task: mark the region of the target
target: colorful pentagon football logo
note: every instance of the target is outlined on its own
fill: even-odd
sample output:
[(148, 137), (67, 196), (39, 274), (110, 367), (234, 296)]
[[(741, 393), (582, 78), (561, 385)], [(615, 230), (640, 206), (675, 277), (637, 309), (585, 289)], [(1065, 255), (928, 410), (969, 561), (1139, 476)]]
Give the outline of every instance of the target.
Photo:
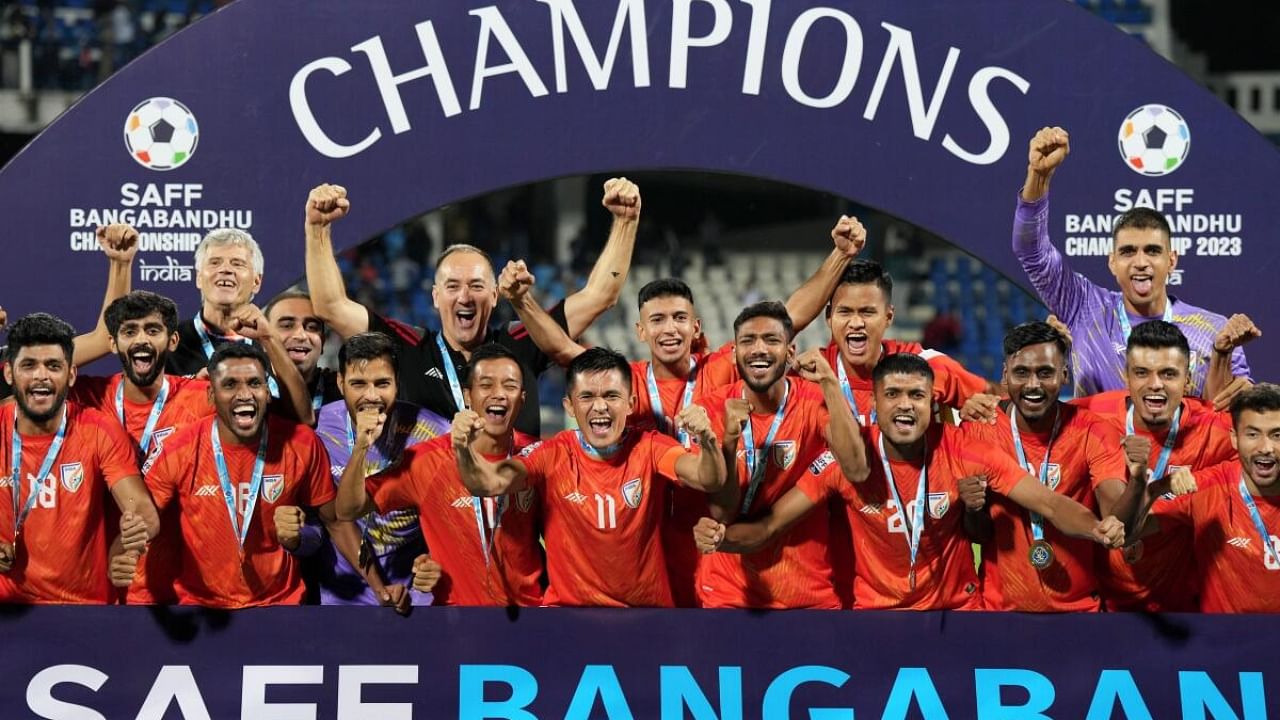
[(1136, 172), (1146, 176), (1157, 177), (1172, 173), (1182, 165), (1189, 153), (1190, 137), (1187, 123), (1177, 112), (1166, 106), (1158, 104), (1150, 104), (1135, 109), (1125, 119), (1119, 131), (1119, 151), (1127, 166)]
[(151, 170), (164, 171), (175, 169), (187, 162), (194, 153), (198, 142), (198, 127), (195, 117), (187, 107), (174, 99), (155, 96), (140, 103), (128, 115), (124, 130), (124, 139), (128, 152), (141, 165)]

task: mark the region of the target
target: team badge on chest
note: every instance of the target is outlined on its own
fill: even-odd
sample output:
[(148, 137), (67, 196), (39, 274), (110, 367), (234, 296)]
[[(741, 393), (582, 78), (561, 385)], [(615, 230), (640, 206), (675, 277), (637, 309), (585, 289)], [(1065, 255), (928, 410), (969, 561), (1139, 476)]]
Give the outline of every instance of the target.
[(84, 480), (84, 471), (81, 463), (77, 462), (75, 463), (64, 464), (60, 466), (60, 478), (61, 484), (66, 491), (74, 493), (80, 488)]
[(1055, 463), (1049, 463), (1047, 468), (1046, 479), (1048, 488), (1056, 491), (1061, 482), (1061, 468), (1059, 464)]
[(771, 448), (771, 455), (774, 465), (780, 469), (784, 470), (788, 468), (794, 463), (797, 454), (795, 441), (785, 440), (776, 442)]
[(532, 507), (534, 496), (534, 491), (530, 488), (526, 488), (516, 493), (515, 504), (518, 511), (528, 513)]
[(270, 503), (276, 503), (280, 498), (283, 492), (285, 486), (283, 475), (267, 475), (263, 476), (262, 495), (265, 500)]
[(935, 519), (941, 519), (951, 507), (950, 497), (949, 493), (929, 493), (927, 502), (929, 515)]
[(624, 483), (621, 490), (623, 499), (626, 505), (634, 509), (638, 508), (642, 498), (643, 491), (642, 480), (639, 478), (635, 478)]

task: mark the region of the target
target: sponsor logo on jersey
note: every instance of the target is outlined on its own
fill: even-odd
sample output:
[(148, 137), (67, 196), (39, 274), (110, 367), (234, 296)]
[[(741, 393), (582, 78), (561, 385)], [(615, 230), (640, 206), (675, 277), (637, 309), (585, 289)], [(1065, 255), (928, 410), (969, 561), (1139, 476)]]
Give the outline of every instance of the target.
[(797, 450), (795, 441), (786, 440), (776, 442), (771, 448), (771, 457), (776, 467), (784, 470), (789, 468), (794, 463), (797, 454)]
[(520, 451), (519, 456), (522, 458), (528, 458), (536, 449), (542, 445), (542, 441), (537, 441), (527, 446)]
[(333, 464), (331, 466), (331, 475), (336, 478), (340, 479), (345, 471), (345, 465)]
[(834, 456), (829, 450), (823, 452), (809, 467), (809, 472), (815, 476), (819, 474), (834, 461)]
[(622, 496), (626, 505), (634, 509), (638, 508), (642, 498), (643, 491), (642, 480), (639, 478), (635, 478), (623, 484), (622, 489)]
[(204, 485), (197, 489), (194, 494), (195, 497), (216, 497), (221, 495), (221, 490), (219, 486), (215, 485)]
[(472, 496), (468, 495), (465, 496), (461, 496), (452, 501), (451, 506), (455, 508), (471, 509), (473, 506)]
[(437, 379), (443, 379), (443, 375), (440, 369), (436, 367), (431, 367), (428, 371), (424, 372), (425, 376)]
[(577, 504), (583, 504), (587, 499), (588, 497), (576, 491), (570, 493), (563, 496), (565, 500)]
[(74, 493), (80, 488), (84, 480), (84, 471), (81, 463), (75, 462), (76, 463), (62, 464), (59, 471), (61, 483), (65, 490)]
[(882, 513), (883, 507), (881, 504), (865, 504), (860, 510), (861, 513), (872, 515), (877, 515)]
[(1246, 549), (1250, 547), (1250, 538), (1244, 537), (1233, 537), (1227, 541), (1228, 544), (1238, 548)]
[(950, 497), (949, 493), (929, 493), (927, 497), (927, 503), (929, 515), (935, 519), (941, 519), (951, 507)]
[(283, 475), (269, 475), (263, 477), (262, 493), (267, 502), (274, 503), (279, 500), (283, 492), (285, 483)]

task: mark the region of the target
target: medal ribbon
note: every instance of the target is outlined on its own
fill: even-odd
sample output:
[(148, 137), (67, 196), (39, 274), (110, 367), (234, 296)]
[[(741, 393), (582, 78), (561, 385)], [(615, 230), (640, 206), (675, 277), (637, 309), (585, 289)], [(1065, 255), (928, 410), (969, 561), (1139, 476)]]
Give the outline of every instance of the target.
[(243, 560), (244, 544), (248, 530), (261, 490), (268, 443), (267, 427), (263, 425), (259, 440), (259, 445), (250, 483), (249, 494), (243, 515), (237, 513), (236, 488), (231, 482), (218, 431), (218, 422), (211, 424), (211, 442), (218, 478), (223, 491), (224, 500), (227, 506), (233, 531), (236, 536)]
[[(682, 430), (673, 432), (672, 422), (666, 418), (651, 361), (647, 367), (646, 380), (647, 389), (655, 422), (660, 432), (676, 437), (684, 446), (688, 447), (688, 433)], [(677, 414), (680, 409), (688, 406), (693, 397), (696, 381), (696, 375), (697, 365), (695, 360), (689, 358), (689, 372), (680, 404), (674, 410)]]
[[(1010, 427), (1018, 462), (1024, 468), (1033, 475), (1037, 476), (1041, 486), (1048, 486), (1048, 470), (1052, 447), (1058, 434), (1062, 417), (1062, 408), (1058, 406), (1053, 426), (1046, 447), (1045, 455), (1038, 472), (1027, 459), (1016, 421), (1017, 411), (1015, 407), (1010, 407)], [(1044, 536), (1043, 525), (1043, 517), (1037, 513), (1030, 512), (1032, 535), (1034, 541), (1042, 541)]]
[[(1117, 303), (1116, 315), (1120, 326), (1125, 343), (1127, 344), (1132, 331), (1131, 325), (1125, 305), (1123, 295), (1121, 295)], [(1162, 318), (1166, 322), (1173, 323), (1172, 300), (1166, 296), (1166, 306)]]
[(460, 411), (466, 408), (461, 387), (455, 367), (447, 344), (442, 333), (436, 333), (436, 340), (441, 356), (443, 368), (455, 403), (456, 409)]
[(1242, 472), (1239, 484), (1239, 491), (1243, 501), (1250, 514), (1253, 524), (1260, 536), (1264, 550), (1264, 556), (1269, 556), (1276, 565), (1280, 567), (1280, 554), (1271, 542), (1271, 536), (1249, 491)]
[[(838, 378), (843, 394), (852, 411), (855, 420), (860, 426), (864, 423), (861, 415), (846, 372), (843, 361), (837, 353), (836, 359), (836, 363)], [(869, 418), (869, 424), (874, 425), (877, 420), (877, 415), (876, 410), (873, 405)]]
[[(911, 519), (908, 525), (908, 545), (910, 557), (910, 574), (914, 580), (914, 568), (922, 535), (927, 497), (927, 469), (929, 458), (928, 448), (926, 443), (923, 462), (918, 483), (916, 497), (912, 505)], [(879, 453), (889, 492), (895, 504), (905, 519), (907, 514), (896, 486), (890, 461), (884, 449), (883, 433), (877, 439)]]
[[(206, 360), (210, 359), (214, 353), (214, 348), (207, 328), (199, 312), (193, 319), (193, 326), (201, 341), (203, 350)], [(274, 376), (268, 371), (267, 378), (268, 388), (273, 398), (280, 398), (279, 388)], [(230, 333), (222, 339), (248, 344), (254, 344), (251, 339), (234, 333)]]
[(19, 508), (19, 498), (21, 483), (22, 449), (22, 438), (17, 429), (16, 413), (12, 436), (11, 456), (12, 462), (11, 490), (14, 518), (14, 539), (15, 545), (22, 526), (33, 507), (46, 478), (49, 474), (64, 443), (67, 424), (67, 412), (64, 404), (59, 426), (34, 479), (30, 484), (26, 501)]
[[(160, 379), (162, 384), (158, 395), (153, 404), (142, 434), (139, 443), (141, 455), (146, 458), (155, 428), (162, 413), (168, 397), (170, 389), (168, 378), (162, 375)], [(117, 416), (122, 427), (127, 430), (124, 407), (124, 387), (125, 381), (123, 377), (117, 386), (115, 402), (117, 411)]]
[[(1171, 422), (1169, 431), (1166, 437), (1154, 471), (1151, 477), (1152, 481), (1160, 479), (1164, 476), (1174, 448), (1179, 430), (1182, 411), (1181, 404), (1176, 410)], [(1126, 433), (1131, 436), (1135, 433), (1133, 420), (1134, 410), (1132, 403), (1129, 404), (1126, 417)]]
[[(783, 420), (789, 395), (789, 381), (784, 379), (784, 388), (783, 395), (764, 441), (758, 449), (754, 444), (751, 419), (749, 415), (742, 431), (742, 441), (745, 447), (744, 458), (750, 479), (748, 489), (743, 501), (741, 512), (745, 515), (749, 511), (759, 487), (763, 481), (767, 466), (767, 456), (770, 451), (775, 437)], [(743, 397), (745, 400), (745, 389)]]

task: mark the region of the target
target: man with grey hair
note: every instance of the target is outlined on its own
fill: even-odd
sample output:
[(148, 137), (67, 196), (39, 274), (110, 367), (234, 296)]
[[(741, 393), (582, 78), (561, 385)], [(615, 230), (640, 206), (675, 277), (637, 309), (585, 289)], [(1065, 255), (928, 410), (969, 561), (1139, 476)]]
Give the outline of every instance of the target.
[(196, 287), (201, 291), (202, 309), (192, 318), (180, 324), (178, 348), (169, 355), (166, 370), (175, 375), (194, 375), (207, 366), (208, 360), (217, 349), (229, 343), (243, 341), (242, 336), (236, 332), (235, 314), (250, 302), (262, 285), (264, 259), (258, 244), (249, 233), (233, 228), (221, 228), (209, 232), (198, 245), (195, 254)]
[[(450, 245), (439, 258), (431, 297), (441, 320), (441, 330), (420, 334), (412, 328), (382, 317), (348, 297), (335, 257), (329, 224), (345, 216), (351, 207), (344, 187), (325, 184), (312, 189), (307, 201), (305, 230), (307, 280), (315, 313), (344, 339), (366, 331), (384, 332), (396, 341), (400, 351), (399, 397), (448, 418), (465, 408), (460, 380), (473, 350), (488, 342), (498, 343), (516, 355), (527, 378), (534, 378), (551, 364), (551, 359), (534, 341), (521, 323), (491, 330), (488, 323), (499, 296), (493, 265), (484, 250), (468, 245)], [(626, 279), (636, 236), (641, 204), (638, 186), (625, 178), (613, 178), (604, 183), (602, 204), (613, 217), (610, 235), (584, 287), (547, 312), (570, 338), (576, 338), (602, 313), (616, 303)], [(538, 383), (525, 383), (526, 400), (515, 425), (517, 431), (539, 435)]]

